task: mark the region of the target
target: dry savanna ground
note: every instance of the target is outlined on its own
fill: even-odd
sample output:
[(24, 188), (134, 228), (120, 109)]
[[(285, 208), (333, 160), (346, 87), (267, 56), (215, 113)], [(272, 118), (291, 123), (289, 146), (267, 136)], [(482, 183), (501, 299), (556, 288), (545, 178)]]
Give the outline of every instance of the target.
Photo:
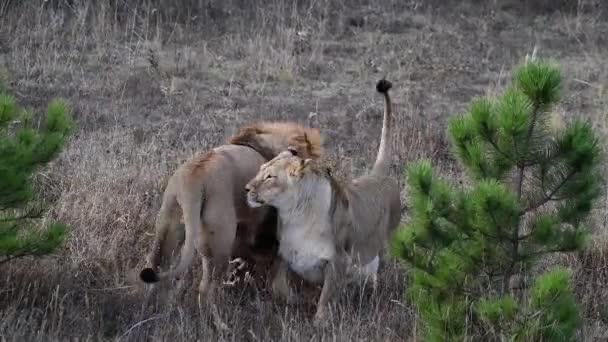
[[(0, 74), (21, 105), (42, 111), (50, 99), (60, 96), (70, 100), (77, 128), (63, 154), (35, 179), (50, 208), (45, 220), (59, 220), (71, 225), (72, 232), (66, 247), (49, 257), (14, 261), (0, 265), (0, 340), (81, 340), (340, 340), (398, 341), (415, 340), (418, 327), (416, 310), (404, 297), (408, 268), (391, 261), (383, 271), (380, 288), (374, 296), (354, 285), (339, 298), (327, 328), (315, 329), (310, 322), (314, 307), (281, 305), (262, 291), (238, 290), (224, 292), (219, 314), (231, 328), (225, 332), (215, 329), (210, 313), (198, 310), (193, 289), (173, 303), (142, 306), (146, 289), (136, 281), (135, 273), (144, 265), (164, 184), (177, 165), (194, 153), (222, 143), (238, 126), (260, 119), (290, 120), (318, 125), (325, 135), (327, 150), (336, 160), (339, 170), (346, 176), (361, 174), (376, 154), (381, 121), (382, 101), (374, 89), (375, 82), (385, 75), (392, 81), (396, 115), (394, 174), (403, 183), (403, 172), (409, 161), (429, 157), (441, 174), (458, 181), (461, 171), (451, 156), (445, 132), (446, 117), (462, 112), (474, 96), (494, 94), (504, 88), (512, 68), (536, 47), (538, 56), (554, 58), (561, 65), (564, 76), (564, 103), (556, 110), (554, 124), (560, 125), (576, 114), (590, 119), (603, 136), (608, 133), (608, 12), (601, 0), (523, 1), (319, 0), (288, 1), (200, 0), (166, 1), (0, 0)], [(575, 275), (576, 293), (586, 321), (579, 340), (600, 341), (608, 340), (608, 235), (605, 230), (608, 209), (604, 198), (596, 205), (593, 241), (578, 255), (557, 256), (548, 261), (570, 265)], [(408, 196), (405, 187), (403, 221), (408, 220)]]

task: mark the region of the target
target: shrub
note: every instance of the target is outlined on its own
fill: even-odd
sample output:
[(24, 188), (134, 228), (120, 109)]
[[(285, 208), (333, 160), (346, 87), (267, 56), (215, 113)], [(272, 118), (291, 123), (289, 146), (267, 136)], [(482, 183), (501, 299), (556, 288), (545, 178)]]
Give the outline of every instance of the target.
[(63, 242), (67, 232), (67, 227), (59, 223), (54, 223), (44, 229), (40, 228), (39, 219), (43, 212), (43, 204), (38, 201), (33, 190), (32, 181), (35, 172), (59, 154), (71, 130), (72, 122), (68, 106), (62, 100), (54, 100), (49, 104), (46, 119), (43, 123), (37, 122), (31, 112), (19, 109), (14, 98), (4, 93), (0, 93), (0, 264), (15, 258), (31, 255), (39, 256), (50, 253)]
[(554, 132), (549, 123), (551, 109), (559, 101), (561, 78), (559, 70), (548, 62), (534, 60), (525, 63), (515, 71), (512, 84), (499, 99), (480, 98), (473, 101), (467, 114), (452, 118), (448, 128), (455, 154), (471, 179), (471, 187), (458, 188), (434, 175), (429, 161), (422, 161), (408, 168), (408, 180), (413, 202), (410, 223), (397, 232), (392, 242), (393, 253), (413, 266), (412, 284), (407, 293), (419, 310), (426, 341), (461, 340), (468, 336), (480, 336), (484, 340), (526, 340), (564, 341), (573, 340), (580, 323), (579, 313), (570, 288), (568, 270), (559, 268), (540, 275), (528, 290), (525, 280), (539, 257), (550, 253), (576, 251), (582, 247), (589, 233), (584, 222), (601, 190), (600, 149), (598, 139), (589, 123), (577, 118), (561, 132)]

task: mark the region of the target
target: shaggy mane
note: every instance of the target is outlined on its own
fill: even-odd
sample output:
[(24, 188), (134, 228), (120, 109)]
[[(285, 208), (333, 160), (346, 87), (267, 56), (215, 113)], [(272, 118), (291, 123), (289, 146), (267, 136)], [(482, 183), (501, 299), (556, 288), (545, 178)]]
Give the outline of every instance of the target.
[(260, 122), (240, 128), (236, 134), (228, 140), (230, 144), (247, 146), (252, 148), (268, 160), (272, 159), (279, 153), (287, 148), (287, 146), (293, 146), (302, 151), (312, 158), (319, 158), (322, 154), (322, 138), (318, 129), (306, 127), (296, 123), (290, 122)]

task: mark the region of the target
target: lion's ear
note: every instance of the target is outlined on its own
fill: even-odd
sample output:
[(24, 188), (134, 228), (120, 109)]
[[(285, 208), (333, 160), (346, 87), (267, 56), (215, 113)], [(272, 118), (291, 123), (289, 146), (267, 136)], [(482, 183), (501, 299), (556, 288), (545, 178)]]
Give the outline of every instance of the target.
[(294, 156), (297, 156), (298, 155), (298, 151), (297, 151), (296, 147), (292, 146), (288, 146), (287, 150)]
[(306, 159), (301, 159), (300, 162), (300, 170), (304, 170), (306, 168), (311, 165), (312, 161), (312, 159), (308, 158)]
[(312, 159), (300, 159), (298, 163), (290, 167), (290, 175), (294, 177), (298, 177), (302, 176), (304, 170), (311, 165)]

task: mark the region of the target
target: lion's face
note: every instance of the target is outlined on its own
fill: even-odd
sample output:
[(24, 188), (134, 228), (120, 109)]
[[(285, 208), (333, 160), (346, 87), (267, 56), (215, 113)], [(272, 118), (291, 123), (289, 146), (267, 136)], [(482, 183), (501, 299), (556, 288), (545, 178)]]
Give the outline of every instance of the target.
[(296, 151), (286, 151), (281, 153), (271, 160), (261, 166), (259, 171), (253, 179), (246, 185), (245, 189), (247, 193), (247, 201), (249, 206), (254, 208), (264, 205), (278, 206), (282, 201), (289, 201), (292, 194), (296, 192), (298, 182), (302, 179), (306, 165), (312, 160), (310, 159), (303, 159), (295, 155)]

